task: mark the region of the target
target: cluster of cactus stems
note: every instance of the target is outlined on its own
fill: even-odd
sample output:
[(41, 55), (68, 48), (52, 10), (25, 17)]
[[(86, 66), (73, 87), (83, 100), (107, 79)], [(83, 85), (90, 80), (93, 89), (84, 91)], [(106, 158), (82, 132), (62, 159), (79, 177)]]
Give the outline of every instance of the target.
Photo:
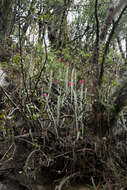
[[(71, 76), (70, 78), (69, 75), (69, 67), (67, 67), (66, 70), (65, 75), (64, 84), (60, 85), (60, 83), (57, 84), (57, 87), (59, 91), (59, 95), (57, 97), (57, 102), (55, 106), (55, 109), (52, 109), (49, 103), (50, 98), (52, 95), (52, 91), (53, 79), (52, 70), (50, 73), (50, 77), (48, 87), (48, 94), (47, 92), (45, 96), (46, 100), (46, 105), (48, 112), (48, 117), (53, 121), (54, 125), (55, 132), (57, 137), (59, 138), (58, 127), (62, 127), (64, 124), (65, 119), (64, 116), (66, 117), (66, 115), (65, 114), (62, 118), (64, 118), (61, 120), (61, 108), (65, 106), (68, 106), (68, 104), (73, 104), (73, 117), (75, 118), (75, 122), (74, 129), (77, 133), (77, 138), (79, 138), (79, 136), (84, 134), (83, 113), (83, 105), (85, 98), (86, 100), (87, 92), (87, 88), (84, 88), (84, 80), (80, 80), (80, 86), (78, 89), (77, 84), (77, 79), (76, 70), (73, 68), (71, 72)], [(62, 71), (60, 69), (59, 76), (63, 75), (62, 74)], [(65, 103), (66, 101), (66, 105), (64, 105)]]

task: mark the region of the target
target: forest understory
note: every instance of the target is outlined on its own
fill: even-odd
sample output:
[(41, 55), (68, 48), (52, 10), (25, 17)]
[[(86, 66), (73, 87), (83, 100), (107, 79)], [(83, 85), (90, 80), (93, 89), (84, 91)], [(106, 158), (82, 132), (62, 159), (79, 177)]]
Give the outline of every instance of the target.
[(0, 1), (0, 190), (127, 190), (127, 82), (127, 2), (124, 0), (111, 1), (107, 0), (91, 0), (85, 1), (81, 0), (77, 1), (73, 0), (12, 0)]

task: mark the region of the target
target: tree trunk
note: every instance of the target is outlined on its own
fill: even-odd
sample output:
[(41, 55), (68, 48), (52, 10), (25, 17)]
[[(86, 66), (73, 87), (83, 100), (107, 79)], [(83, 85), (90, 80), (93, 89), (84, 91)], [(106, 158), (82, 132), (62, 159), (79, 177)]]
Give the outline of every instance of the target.
[(8, 0), (3, 0), (5, 1), (1, 1), (0, 4), (0, 40), (2, 41), (6, 39), (10, 34), (11, 29), (11, 25), (13, 17), (13, 13), (12, 8), (13, 2), (14, 4), (13, 0), (12, 1)]

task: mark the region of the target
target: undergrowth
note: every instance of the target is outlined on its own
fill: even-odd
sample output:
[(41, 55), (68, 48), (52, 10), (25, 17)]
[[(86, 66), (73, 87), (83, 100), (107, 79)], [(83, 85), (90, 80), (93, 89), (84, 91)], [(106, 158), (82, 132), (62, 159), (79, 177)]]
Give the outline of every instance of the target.
[[(43, 168), (44, 172), (48, 168), (48, 172), (54, 176), (53, 180), (61, 179), (67, 175), (67, 179), (65, 182), (78, 179), (92, 185), (96, 188), (98, 184), (104, 185), (103, 189), (118, 189), (127, 187), (125, 180), (126, 168), (126, 151), (124, 151), (124, 139), (121, 141), (113, 140), (111, 136), (100, 139), (94, 135), (93, 131), (94, 127), (93, 117), (92, 103), (93, 99), (91, 81), (90, 83), (91, 76), (89, 63), (86, 64), (84, 75), (81, 74), (81, 70), (77, 70), (73, 63), (54, 54), (48, 55), (48, 50), (45, 49), (40, 60), (36, 52), (35, 57), (25, 51), (22, 58), (18, 53), (12, 58), (10, 67), (6, 68), (11, 82), (7, 88), (0, 87), (3, 94), (2, 100), (4, 104), (4, 109), (1, 110), (0, 117), (1, 128), (0, 129), (0, 139), (2, 143), (8, 139), (10, 146), (9, 148), (5, 147), (6, 151), (1, 152), (1, 158), (0, 163), (3, 164), (11, 159), (14, 159), (16, 151), (15, 152), (15, 147), (19, 148), (23, 142), (23, 151), (26, 152), (22, 166), (22, 171), (28, 178), (31, 171), (35, 171), (33, 178), (36, 177), (36, 172)], [(108, 107), (108, 98), (111, 92), (111, 87), (116, 84), (113, 79), (114, 75), (110, 73), (109, 79), (104, 78), (104, 85), (100, 91), (100, 102)], [(117, 142), (121, 143), (118, 149)]]

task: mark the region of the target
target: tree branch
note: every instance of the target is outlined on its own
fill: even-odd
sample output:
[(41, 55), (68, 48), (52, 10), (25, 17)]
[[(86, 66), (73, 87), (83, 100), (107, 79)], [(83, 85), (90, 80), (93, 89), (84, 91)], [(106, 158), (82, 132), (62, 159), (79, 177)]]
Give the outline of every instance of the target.
[(91, 26), (87, 25), (86, 28), (82, 34), (77, 36), (72, 40), (69, 41), (68, 44), (72, 43), (77, 40), (82, 38), (82, 36), (83, 38), (85, 34), (89, 31), (90, 27)]
[(92, 59), (92, 64), (93, 70), (92, 74), (93, 72), (93, 77), (92, 81), (93, 85), (95, 88), (93, 88), (93, 94), (97, 97), (94, 99), (98, 99), (98, 88), (97, 90), (98, 83), (97, 85), (98, 81), (98, 76), (99, 68), (98, 70), (99, 66), (98, 68), (99, 53), (99, 26), (98, 11), (98, 0), (96, 0), (95, 3), (95, 11), (96, 27), (96, 40), (94, 46), (93, 54)]
[(103, 57), (101, 64), (100, 75), (99, 76), (99, 80), (98, 84), (101, 85), (104, 71), (104, 65), (106, 56), (108, 52), (110, 43), (114, 33), (115, 33), (115, 30), (118, 25), (119, 22), (122, 17), (122, 16), (125, 11), (127, 7), (127, 5), (126, 5), (121, 12), (117, 20), (115, 21), (117, 22), (114, 22), (112, 29), (108, 37), (108, 39), (106, 43), (104, 52)]
[(99, 45), (99, 25), (98, 12), (98, 0), (96, 0), (95, 5), (95, 12), (96, 26), (96, 44), (98, 48)]
[(98, 63), (99, 53), (99, 26), (98, 13), (98, 9), (97, 8), (98, 4), (98, 0), (96, 0), (95, 3), (95, 12), (96, 26), (96, 39), (94, 49), (92, 62), (93, 64), (97, 64)]
[(127, 106), (127, 71), (126, 71), (123, 76), (118, 85), (114, 91), (110, 99), (111, 106), (112, 104), (113, 106), (111, 110), (110, 128), (113, 128), (116, 121), (118, 120), (120, 112), (122, 111), (125, 106)]
[(121, 53), (121, 57), (122, 57), (124, 61), (125, 59), (125, 54), (123, 50), (120, 37), (118, 35), (117, 40), (117, 41), (120, 53)]
[(109, 9), (106, 17), (105, 22), (102, 28), (100, 36), (101, 43), (104, 43), (105, 40), (109, 29), (114, 18), (116, 14), (120, 11), (123, 6), (127, 4), (127, 1), (123, 0), (120, 0), (118, 4), (118, 6), (117, 4), (115, 8), (111, 3), (111, 5)]

